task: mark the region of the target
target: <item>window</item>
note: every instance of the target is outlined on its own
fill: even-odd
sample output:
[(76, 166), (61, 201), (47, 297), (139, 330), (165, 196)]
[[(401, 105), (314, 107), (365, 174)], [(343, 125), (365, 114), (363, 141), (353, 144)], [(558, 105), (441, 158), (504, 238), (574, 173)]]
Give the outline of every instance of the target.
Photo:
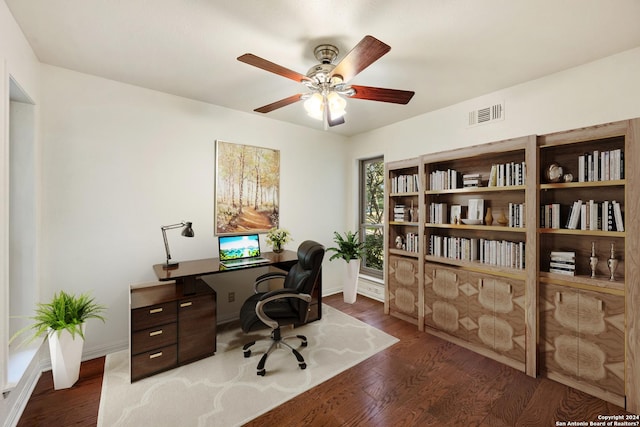
[(384, 198), (384, 161), (382, 156), (375, 158), (360, 160), (360, 176), (359, 231), (360, 241), (364, 242), (365, 252), (361, 265), (360, 272), (371, 276), (382, 278), (383, 274), (383, 261), (384, 257), (383, 242)]

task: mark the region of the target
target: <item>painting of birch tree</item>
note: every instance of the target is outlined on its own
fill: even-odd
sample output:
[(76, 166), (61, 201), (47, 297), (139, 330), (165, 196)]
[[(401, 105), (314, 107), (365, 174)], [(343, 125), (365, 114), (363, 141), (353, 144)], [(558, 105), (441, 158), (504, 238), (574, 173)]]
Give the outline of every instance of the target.
[(235, 144), (217, 140), (216, 145), (216, 160), (215, 207), (214, 211), (215, 231), (217, 235), (232, 234), (238, 234), (250, 232), (265, 232), (279, 224), (279, 182), (280, 156), (279, 150), (270, 149), (240, 144)]

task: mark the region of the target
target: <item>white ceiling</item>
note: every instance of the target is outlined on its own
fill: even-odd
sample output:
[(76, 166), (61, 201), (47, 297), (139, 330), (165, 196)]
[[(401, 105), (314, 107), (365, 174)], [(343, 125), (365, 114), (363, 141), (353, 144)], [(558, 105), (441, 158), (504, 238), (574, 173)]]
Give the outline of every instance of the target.
[[(350, 81), (354, 84), (416, 91), (408, 106), (356, 99), (348, 100), (346, 123), (328, 130), (345, 135), (354, 135), (623, 51), (640, 46), (640, 0), (253, 0), (5, 0), (41, 62), (214, 104), (253, 114), (253, 109), (305, 90), (296, 82), (237, 61), (237, 56), (249, 52), (303, 74), (316, 62), (312, 48), (321, 43), (333, 43), (341, 50), (340, 59), (368, 33), (390, 45), (391, 51)], [(322, 130), (322, 123), (307, 117), (300, 102), (266, 114), (271, 118)]]

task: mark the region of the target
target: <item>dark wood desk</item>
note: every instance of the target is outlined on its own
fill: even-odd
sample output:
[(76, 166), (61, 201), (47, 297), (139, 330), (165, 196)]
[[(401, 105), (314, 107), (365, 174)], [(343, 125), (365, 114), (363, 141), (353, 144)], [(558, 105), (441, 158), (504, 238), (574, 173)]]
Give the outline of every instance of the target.
[[(264, 252), (260, 255), (270, 261), (266, 263), (230, 268), (224, 267), (220, 262), (219, 258), (210, 258), (198, 260), (183, 261), (175, 268), (167, 270), (163, 269), (163, 264), (157, 264), (153, 266), (154, 272), (160, 281), (174, 280), (183, 287), (185, 295), (196, 294), (197, 286), (197, 281), (203, 276), (225, 273), (231, 273), (235, 271), (244, 271), (248, 269), (269, 266), (278, 268), (287, 271), (297, 263), (297, 251), (285, 250), (280, 253), (268, 252)], [(321, 271), (312, 295), (312, 301), (309, 310), (308, 321), (319, 320), (321, 316), (322, 273)]]
[[(161, 283), (130, 287), (130, 313), (131, 382), (154, 374), (213, 355), (216, 350), (216, 336), (217, 304), (215, 291), (201, 278), (205, 276), (269, 266), (287, 271), (297, 263), (297, 251), (284, 251), (280, 253), (267, 252), (262, 254), (269, 262), (234, 268), (227, 268), (221, 265), (218, 258), (213, 258), (180, 262), (177, 268), (163, 270), (163, 264), (153, 265), (154, 272)], [(307, 321), (319, 320), (321, 316), (321, 272), (313, 292)]]

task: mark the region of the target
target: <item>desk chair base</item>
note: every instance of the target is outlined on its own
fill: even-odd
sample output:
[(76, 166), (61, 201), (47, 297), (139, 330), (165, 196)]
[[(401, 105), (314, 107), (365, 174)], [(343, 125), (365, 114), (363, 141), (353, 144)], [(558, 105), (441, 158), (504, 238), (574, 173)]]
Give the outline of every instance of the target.
[[(268, 357), (274, 349), (281, 348), (282, 345), (291, 350), (298, 362), (300, 369), (306, 369), (306, 364), (302, 355), (293, 347), (284, 341), (285, 339), (296, 338), (301, 340), (301, 347), (307, 347), (307, 338), (303, 335), (299, 335), (287, 337), (281, 337), (280, 329), (279, 328), (272, 331), (271, 336), (272, 343), (267, 351), (261, 358), (257, 366), (257, 375), (262, 376), (266, 375), (265, 365)], [(244, 357), (247, 358), (251, 356), (251, 352), (250, 347), (254, 345), (257, 341), (253, 341), (244, 345), (243, 347)]]

